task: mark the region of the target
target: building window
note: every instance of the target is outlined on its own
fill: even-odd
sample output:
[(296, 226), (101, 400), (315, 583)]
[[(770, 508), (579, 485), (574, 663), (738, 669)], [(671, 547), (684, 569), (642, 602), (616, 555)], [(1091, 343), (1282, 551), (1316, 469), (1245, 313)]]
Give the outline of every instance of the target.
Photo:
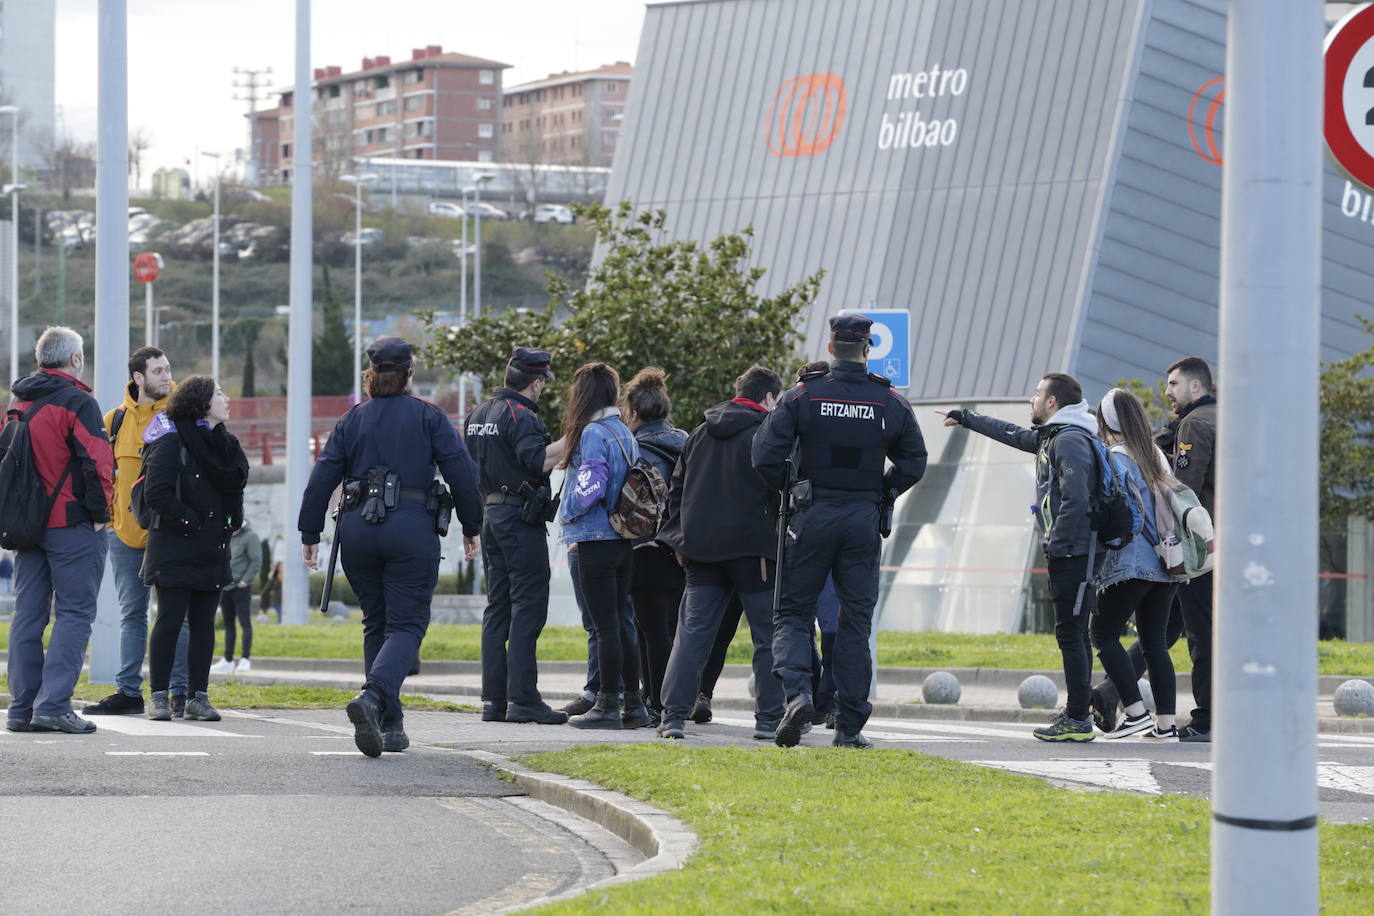
[(495, 74), (493, 70), (484, 69), (479, 71), (479, 84), (484, 85), (493, 85)]
[(408, 112), (421, 110), (424, 106), (424, 97), (420, 95), (416, 95), (407, 97), (404, 102), (404, 110)]
[(494, 155), (492, 151), (488, 150), (480, 150), (478, 153), (478, 161), (486, 163), (493, 162), (494, 160)]
[(377, 90), (388, 88), (390, 84), (389, 76), (384, 75), (375, 77), (374, 86)]
[(478, 134), (480, 138), (488, 139), (494, 137), (494, 132), (493, 125), (489, 123), (484, 123), (478, 125)]
[(282, 158), (291, 158), (291, 145), (287, 143), (282, 145), (282, 150), (281, 154)]
[(619, 90), (619, 82), (611, 81), (606, 84), (606, 94), (618, 94)]
[(412, 136), (432, 136), (434, 133), (434, 122), (430, 120), (421, 120), (412, 123)]
[(328, 98), (339, 98), (341, 94), (341, 85), (335, 84), (328, 87)]
[(478, 109), (481, 111), (491, 111), (494, 107), (494, 100), (489, 97), (480, 97), (478, 100)]
[(376, 112), (377, 116), (395, 115), (397, 108), (395, 100), (391, 101), (385, 101), (377, 103), (376, 108)]
[(422, 83), (424, 78), (424, 74), (422, 69), (414, 69), (406, 72), (405, 78), (405, 82), (409, 84)]

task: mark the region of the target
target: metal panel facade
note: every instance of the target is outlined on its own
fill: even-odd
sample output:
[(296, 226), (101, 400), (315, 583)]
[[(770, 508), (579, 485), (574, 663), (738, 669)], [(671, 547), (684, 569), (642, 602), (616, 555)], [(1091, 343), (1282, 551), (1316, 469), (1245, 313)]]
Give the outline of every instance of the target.
[(912, 399), (1022, 395), (1048, 366), (1062, 367), (1067, 357), (1116, 136), (1117, 112), (1132, 67), (1140, 0), (718, 0), (649, 6), (626, 126), (606, 199), (668, 210), (671, 232), (698, 239), (753, 225), (759, 262), (769, 270), (762, 284), (770, 292), (824, 267), (827, 273), (820, 300), (806, 320), (807, 351), (823, 352), (825, 317), (844, 307), (911, 308), (914, 318)]

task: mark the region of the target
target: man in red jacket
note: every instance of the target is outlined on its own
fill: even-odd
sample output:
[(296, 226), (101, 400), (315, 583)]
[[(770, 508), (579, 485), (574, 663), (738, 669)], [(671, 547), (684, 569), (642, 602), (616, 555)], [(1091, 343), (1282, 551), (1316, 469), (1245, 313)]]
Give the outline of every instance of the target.
[[(35, 349), (39, 371), (13, 384), (14, 409), (36, 408), (27, 419), (35, 462), (44, 491), (53, 502), (42, 544), (16, 553), (16, 600), (9, 633), (8, 676), (12, 698), (5, 725), (9, 731), (51, 731), (81, 734), (95, 732), (96, 725), (74, 713), (70, 698), (78, 678), (93, 623), (107, 549), (106, 527), (112, 490), (113, 454), (97, 403), (81, 379), (85, 366), (82, 336), (65, 327), (49, 327), (41, 336)], [(46, 657), (41, 639), (53, 607), (55, 618)]]

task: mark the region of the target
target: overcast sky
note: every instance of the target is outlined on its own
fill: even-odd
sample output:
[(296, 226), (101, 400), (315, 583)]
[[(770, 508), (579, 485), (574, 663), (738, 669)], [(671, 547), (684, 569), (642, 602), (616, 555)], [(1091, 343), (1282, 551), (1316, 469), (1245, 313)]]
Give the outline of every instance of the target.
[[(158, 166), (187, 165), (198, 150), (231, 152), (247, 145), (246, 103), (235, 100), (233, 67), (270, 68), (274, 87), (289, 87), (294, 73), (294, 2), (290, 0), (128, 0), (130, 125), (147, 129), (154, 143), (142, 167), (145, 176)], [(362, 58), (388, 54), (395, 63), (409, 58), (412, 49), (438, 43), (448, 50), (489, 58), (511, 65), (502, 78), (507, 86), (563, 70), (588, 69), (618, 60), (634, 61), (644, 14), (643, 0), (313, 0), (312, 68), (338, 64), (347, 72), (360, 68)], [(56, 99), (66, 131), (78, 139), (96, 139), (97, 0), (57, 0)], [(273, 95), (260, 108), (276, 104)]]

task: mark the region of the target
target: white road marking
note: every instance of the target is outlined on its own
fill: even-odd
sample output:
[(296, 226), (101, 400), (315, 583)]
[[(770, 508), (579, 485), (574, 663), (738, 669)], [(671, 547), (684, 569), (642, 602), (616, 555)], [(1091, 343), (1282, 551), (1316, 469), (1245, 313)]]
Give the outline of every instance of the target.
[(1374, 795), (1374, 767), (1323, 763), (1319, 763), (1317, 776), (1319, 787), (1339, 790), (1366, 795)]
[[(866, 737), (895, 742), (948, 743), (987, 743), (981, 739), (971, 739), (930, 734), (917, 734), (872, 730), (866, 727), (862, 732)], [(739, 719), (714, 716), (713, 723), (753, 729), (755, 722), (751, 719)], [(810, 734), (830, 734), (816, 726)]]
[(355, 750), (350, 751), (314, 751), (308, 752), (314, 756), (361, 756), (363, 752)]
[(100, 718), (97, 722), (98, 732), (109, 732), (138, 737), (211, 738), (254, 738), (259, 737), (177, 721), (157, 721), (131, 716), (110, 716)]
[(1150, 760), (1140, 759), (1088, 759), (1056, 758), (1042, 761), (971, 761), (979, 765), (1055, 780), (1077, 782), (1103, 786), (1112, 789), (1132, 791), (1155, 795), (1161, 794), (1161, 788), (1151, 772)]
[(144, 756), (167, 757), (207, 757), (211, 756), (208, 752), (200, 751), (105, 751), (106, 756)]

